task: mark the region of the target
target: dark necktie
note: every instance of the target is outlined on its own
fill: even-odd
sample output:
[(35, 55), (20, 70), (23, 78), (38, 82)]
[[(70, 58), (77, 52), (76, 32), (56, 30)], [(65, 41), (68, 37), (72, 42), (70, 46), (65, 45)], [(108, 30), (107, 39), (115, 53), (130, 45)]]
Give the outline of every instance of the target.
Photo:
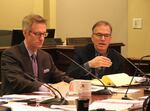
[(36, 80), (38, 80), (38, 68), (36, 56), (34, 53), (31, 57), (32, 59), (32, 64), (34, 75)]
[(95, 70), (95, 74), (96, 76), (101, 78), (104, 74), (104, 67), (99, 67), (101, 68), (96, 68)]

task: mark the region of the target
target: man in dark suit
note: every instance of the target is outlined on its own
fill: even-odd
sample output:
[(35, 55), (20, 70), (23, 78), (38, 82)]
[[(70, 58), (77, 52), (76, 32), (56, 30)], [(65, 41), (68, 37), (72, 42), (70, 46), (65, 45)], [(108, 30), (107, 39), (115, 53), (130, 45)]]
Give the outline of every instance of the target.
[[(74, 53), (74, 60), (85, 68), (91, 72), (96, 76), (100, 78), (104, 75), (109, 74), (124, 72), (124, 60), (114, 50), (109, 48), (109, 44), (111, 43), (112, 37), (111, 38), (112, 30), (112, 26), (106, 21), (98, 21), (92, 28), (92, 35), (91, 39), (93, 44), (89, 44), (86, 46), (82, 48), (76, 49)], [(68, 69), (68, 71), (67, 71), (70, 75), (68, 76), (70, 76), (77, 79), (90, 79), (94, 78), (85, 71), (76, 65), (72, 63)]]
[[(22, 23), (23, 33), (24, 37), (25, 37), (24, 41), (20, 44), (12, 47), (11, 48), (6, 50), (2, 53), (1, 60), (1, 64), (2, 84), (2, 94), (22, 93), (26, 93), (36, 91), (49, 91), (49, 88), (47, 88), (45, 83), (54, 83), (62, 81), (70, 82), (73, 79), (66, 76), (65, 72), (60, 71), (55, 65), (51, 56), (51, 55), (44, 51), (39, 49), (42, 47), (45, 37), (48, 35), (46, 31), (46, 21), (42, 16), (32, 14), (25, 17), (24, 18)], [(35, 77), (35, 80), (31, 79)]]

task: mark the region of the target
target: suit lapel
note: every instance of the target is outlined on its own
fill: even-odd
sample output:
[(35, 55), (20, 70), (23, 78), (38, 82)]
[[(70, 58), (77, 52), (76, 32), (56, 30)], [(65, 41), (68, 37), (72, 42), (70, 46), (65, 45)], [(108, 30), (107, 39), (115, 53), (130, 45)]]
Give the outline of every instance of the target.
[(24, 43), (22, 42), (19, 46), (22, 56), (22, 58), (24, 65), (24, 71), (27, 73), (32, 74), (33, 78), (34, 77), (33, 68), (32, 67), (32, 63), (29, 56), (27, 49), (25, 47)]
[(39, 80), (43, 80), (43, 73), (42, 62), (41, 57), (42, 59), (40, 50), (38, 50), (37, 53), (37, 57), (38, 69), (38, 74)]

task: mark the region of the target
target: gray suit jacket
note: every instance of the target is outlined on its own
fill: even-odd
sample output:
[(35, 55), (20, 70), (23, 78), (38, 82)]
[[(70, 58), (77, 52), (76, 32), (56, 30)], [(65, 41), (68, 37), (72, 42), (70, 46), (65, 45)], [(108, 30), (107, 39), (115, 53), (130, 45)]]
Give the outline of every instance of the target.
[(2, 83), (2, 96), (3, 94), (22, 93), (26, 93), (36, 91), (41, 85), (43, 81), (45, 83), (55, 83), (63, 80), (67, 82), (69, 82), (73, 79), (71, 78), (70, 78), (63, 72), (58, 69), (57, 68), (54, 63), (51, 56), (46, 52), (42, 50), (38, 50), (37, 53), (38, 71), (38, 75), (39, 79), (41, 82), (32, 80), (28, 77), (27, 78), (26, 74), (31, 76), (34, 78), (33, 70), (32, 67), (32, 63), (30, 59), (29, 55), (25, 47), (24, 43), (22, 43), (18, 45), (4, 51), (1, 56), (1, 65)]

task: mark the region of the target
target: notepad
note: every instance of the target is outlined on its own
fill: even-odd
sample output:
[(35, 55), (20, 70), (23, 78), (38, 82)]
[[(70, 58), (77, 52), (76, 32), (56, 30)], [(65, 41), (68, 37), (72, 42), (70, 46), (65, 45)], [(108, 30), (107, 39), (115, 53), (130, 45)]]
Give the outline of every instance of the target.
[[(118, 73), (118, 74), (104, 75), (101, 80), (106, 86), (113, 86), (117, 87), (122, 86), (128, 86), (130, 84), (132, 77), (125, 73)], [(98, 85), (102, 85), (102, 83), (96, 79), (95, 79), (91, 81), (93, 83), (91, 84)], [(140, 83), (137, 83), (134, 81), (133, 80), (131, 85), (136, 85)]]

